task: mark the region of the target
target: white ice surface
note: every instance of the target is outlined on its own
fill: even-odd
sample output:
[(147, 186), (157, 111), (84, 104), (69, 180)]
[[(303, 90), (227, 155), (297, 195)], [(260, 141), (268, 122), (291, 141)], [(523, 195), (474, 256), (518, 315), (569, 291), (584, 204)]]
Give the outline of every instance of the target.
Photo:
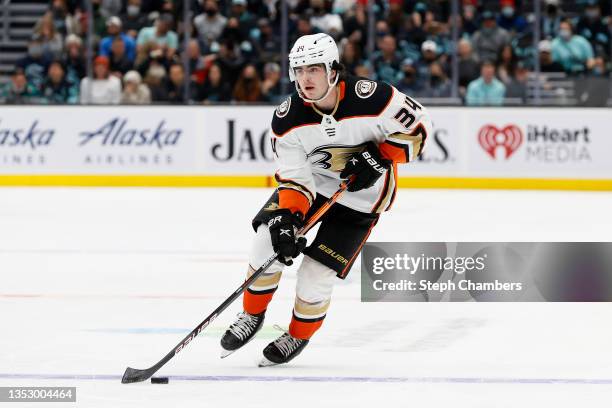
[[(358, 270), (337, 285), (327, 320), (300, 357), (287, 366), (256, 368), (263, 347), (277, 335), (271, 325), (288, 326), (295, 282), (293, 270), (285, 273), (268, 313), (264, 329), (250, 345), (224, 360), (219, 360), (219, 336), (241, 307), (237, 301), (201, 335), (157, 374), (171, 376), (170, 385), (135, 384), (121, 385), (119, 380), (126, 366), (145, 368), (158, 361), (242, 282), (251, 235), (250, 218), (271, 192), (263, 189), (89, 189), (2, 188), (0, 192), (0, 386), (77, 386), (77, 404), (51, 404), (72, 407), (267, 407), (533, 407), (603, 407), (612, 406), (612, 304), (523, 303), (360, 303)], [(401, 190), (390, 213), (385, 214), (371, 236), (371, 241), (612, 241), (612, 193)]]

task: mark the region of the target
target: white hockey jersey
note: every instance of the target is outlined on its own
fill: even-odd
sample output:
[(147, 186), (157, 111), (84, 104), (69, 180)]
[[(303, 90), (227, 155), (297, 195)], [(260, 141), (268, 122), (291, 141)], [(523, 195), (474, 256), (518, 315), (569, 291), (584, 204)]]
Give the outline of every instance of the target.
[(368, 142), (373, 141), (378, 144), (382, 157), (394, 161), (391, 169), (370, 188), (354, 192), (346, 192), (338, 202), (347, 207), (364, 213), (381, 213), (389, 208), (395, 196), (397, 180), (397, 164), (412, 161), (422, 153), (428, 136), (432, 130), (431, 120), (425, 107), (388, 84), (350, 76), (337, 85), (340, 97), (333, 111), (326, 114), (313, 105), (305, 102), (295, 93), (286, 99), (275, 111), (271, 126), (272, 144), (278, 169), (276, 179), (279, 185), (279, 206), (305, 214), (317, 195), (330, 196), (338, 189), (340, 182), (339, 174), (352, 154), (362, 150)]

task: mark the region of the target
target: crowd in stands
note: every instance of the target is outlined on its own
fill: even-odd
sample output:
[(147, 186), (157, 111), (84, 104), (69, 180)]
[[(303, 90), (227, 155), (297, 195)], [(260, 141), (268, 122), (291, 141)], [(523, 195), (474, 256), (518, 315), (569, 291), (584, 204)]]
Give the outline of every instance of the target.
[[(250, 102), (277, 103), (284, 98), (281, 72), (281, 14), (279, 0), (192, 0), (190, 41), (184, 46), (183, 0), (51, 0), (48, 10), (37, 23), (25, 57), (18, 62), (10, 81), (0, 89), (0, 99), (8, 103), (90, 104), (117, 104)], [(460, 15), (452, 16), (450, 0), (375, 0), (372, 6), (365, 0), (288, 0), (290, 45), (301, 35), (325, 31), (337, 40), (341, 53), (341, 62), (350, 73), (391, 83), (401, 91), (416, 97), (443, 98), (453, 95), (451, 52), (455, 47), (458, 55), (458, 95), (469, 105), (499, 105), (507, 98), (526, 99), (528, 79), (538, 60), (541, 72), (560, 72), (572, 77), (608, 75), (610, 68), (611, 32), (610, 1), (577, 0), (578, 12), (566, 13), (560, 0), (544, 0), (540, 21), (535, 21), (531, 5), (521, 0), (460, 0)], [(88, 16), (85, 1), (93, 2), (93, 40), (92, 78), (87, 78), (85, 52)], [(375, 14), (374, 33), (368, 33), (369, 6)], [(534, 50), (534, 27), (537, 23), (542, 40)], [(460, 41), (454, 46), (451, 33), (454, 24), (458, 29)], [(367, 54), (369, 34), (374, 36), (374, 53)], [(293, 84), (286, 84), (286, 93), (292, 92)], [(190, 73), (184, 72), (186, 60)]]

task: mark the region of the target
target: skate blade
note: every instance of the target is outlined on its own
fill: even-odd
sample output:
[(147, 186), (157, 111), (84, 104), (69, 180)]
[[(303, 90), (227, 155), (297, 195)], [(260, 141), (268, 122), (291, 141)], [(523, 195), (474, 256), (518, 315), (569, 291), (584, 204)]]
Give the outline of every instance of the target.
[(234, 352), (238, 350), (228, 350), (222, 349), (220, 356), (221, 359), (223, 359), (234, 353)]
[(258, 367), (266, 367), (278, 365), (278, 363), (273, 362), (264, 357), (263, 357), (261, 361), (259, 362)]

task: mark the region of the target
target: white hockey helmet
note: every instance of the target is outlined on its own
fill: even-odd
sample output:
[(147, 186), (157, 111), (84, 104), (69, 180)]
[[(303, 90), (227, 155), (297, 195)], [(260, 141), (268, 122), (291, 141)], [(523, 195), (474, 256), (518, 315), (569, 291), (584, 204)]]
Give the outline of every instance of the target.
[[(308, 102), (316, 102), (325, 98), (338, 81), (338, 74), (332, 81), (332, 70), (335, 62), (339, 65), (339, 52), (335, 40), (330, 36), (320, 32), (319, 34), (305, 35), (297, 39), (289, 54), (289, 76), (291, 81), (295, 83), (296, 89), (301, 98)], [(313, 65), (316, 64), (324, 64), (326, 71), (329, 88), (323, 97), (316, 100), (310, 100), (306, 98), (301, 91), (294, 72), (295, 68), (303, 66)]]

